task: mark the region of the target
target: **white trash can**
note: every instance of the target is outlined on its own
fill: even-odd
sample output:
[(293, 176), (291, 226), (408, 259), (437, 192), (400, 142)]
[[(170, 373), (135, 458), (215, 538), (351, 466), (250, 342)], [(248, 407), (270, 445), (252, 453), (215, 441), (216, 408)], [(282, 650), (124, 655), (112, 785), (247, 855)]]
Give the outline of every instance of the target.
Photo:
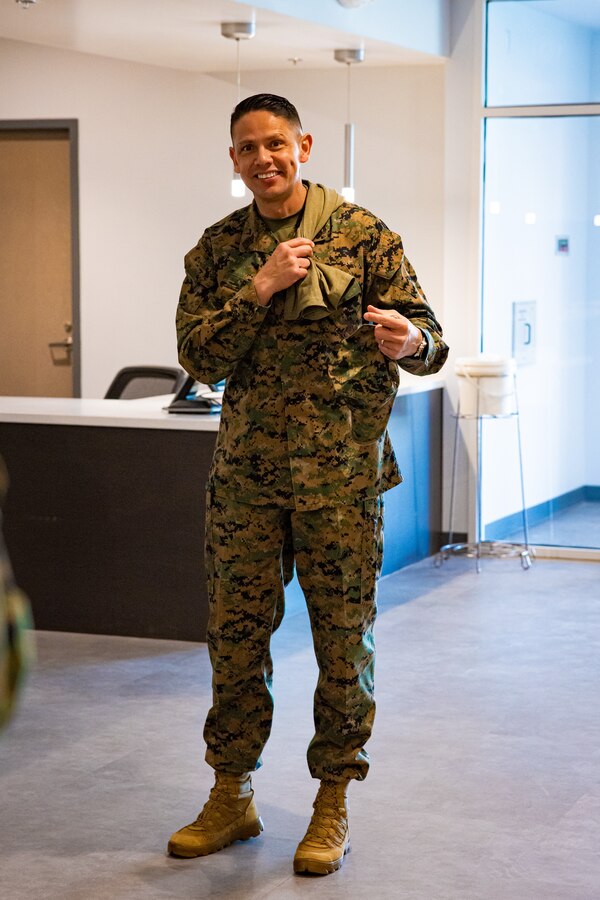
[(510, 415), (516, 412), (516, 403), (514, 377), (516, 370), (516, 362), (513, 358), (487, 354), (481, 354), (471, 357), (458, 357), (455, 362), (455, 370), (458, 377), (460, 412), (460, 416), (475, 416), (480, 415), (503, 416)]

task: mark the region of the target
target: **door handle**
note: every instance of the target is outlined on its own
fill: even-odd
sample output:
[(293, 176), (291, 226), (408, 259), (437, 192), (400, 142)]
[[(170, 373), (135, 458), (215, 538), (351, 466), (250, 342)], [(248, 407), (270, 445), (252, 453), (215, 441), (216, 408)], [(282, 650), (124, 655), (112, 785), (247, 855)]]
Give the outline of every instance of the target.
[(48, 344), (49, 349), (53, 365), (58, 366), (72, 366), (73, 338), (69, 333), (63, 340), (50, 342)]
[(48, 344), (53, 364), (57, 366), (71, 366), (73, 349), (72, 322), (64, 322), (64, 329), (66, 336), (63, 340), (50, 342)]

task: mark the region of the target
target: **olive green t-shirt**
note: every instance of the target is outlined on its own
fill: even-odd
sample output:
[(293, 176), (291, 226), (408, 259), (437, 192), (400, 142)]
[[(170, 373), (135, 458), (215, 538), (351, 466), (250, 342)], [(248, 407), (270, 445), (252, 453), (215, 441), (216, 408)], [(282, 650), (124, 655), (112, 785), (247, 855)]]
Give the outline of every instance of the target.
[(295, 236), (299, 221), (302, 214), (302, 210), (288, 217), (277, 219), (262, 217), (270, 231), (271, 231), (280, 243), (290, 240)]

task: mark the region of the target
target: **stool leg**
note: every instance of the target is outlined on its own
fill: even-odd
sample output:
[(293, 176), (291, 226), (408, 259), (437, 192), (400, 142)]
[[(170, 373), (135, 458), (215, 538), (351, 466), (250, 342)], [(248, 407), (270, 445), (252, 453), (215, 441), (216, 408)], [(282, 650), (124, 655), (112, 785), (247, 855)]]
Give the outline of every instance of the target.
[(460, 398), (459, 400), (455, 419), (454, 440), (451, 491), (449, 515), (449, 524), (448, 545), (453, 543), (454, 510), (457, 473), (458, 451), (459, 424), (460, 408)]
[(477, 467), (476, 476), (476, 526), (475, 530), (476, 544), (476, 571), (480, 574), (481, 568), (481, 545), (482, 537), (481, 533), (482, 511), (482, 419), (480, 407), (480, 380), (477, 378), (477, 402), (476, 406), (477, 438), (476, 463)]
[(514, 375), (514, 389), (517, 431), (518, 452), (521, 490), (522, 514), (522, 522), (525, 548), (526, 552), (523, 558), (526, 562), (522, 562), (525, 568), (530, 568), (531, 562), (529, 539), (528, 520), (525, 497), (522, 448), (521, 434), (516, 375)]
[(476, 489), (476, 569), (479, 574), (481, 570), (482, 516), (482, 421), (482, 417), (478, 414), (477, 421), (477, 466)]

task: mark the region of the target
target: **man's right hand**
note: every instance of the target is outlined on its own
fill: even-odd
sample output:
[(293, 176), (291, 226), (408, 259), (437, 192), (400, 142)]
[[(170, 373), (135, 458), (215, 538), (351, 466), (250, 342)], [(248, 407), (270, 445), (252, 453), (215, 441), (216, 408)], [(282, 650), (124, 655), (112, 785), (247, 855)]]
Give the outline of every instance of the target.
[(310, 239), (298, 237), (285, 242), (280, 243), (264, 265), (257, 273), (254, 278), (254, 285), (260, 304), (264, 306), (268, 305), (273, 295), (277, 292), (286, 289), (306, 276), (307, 271), (310, 266), (310, 258), (313, 252), (314, 244)]

